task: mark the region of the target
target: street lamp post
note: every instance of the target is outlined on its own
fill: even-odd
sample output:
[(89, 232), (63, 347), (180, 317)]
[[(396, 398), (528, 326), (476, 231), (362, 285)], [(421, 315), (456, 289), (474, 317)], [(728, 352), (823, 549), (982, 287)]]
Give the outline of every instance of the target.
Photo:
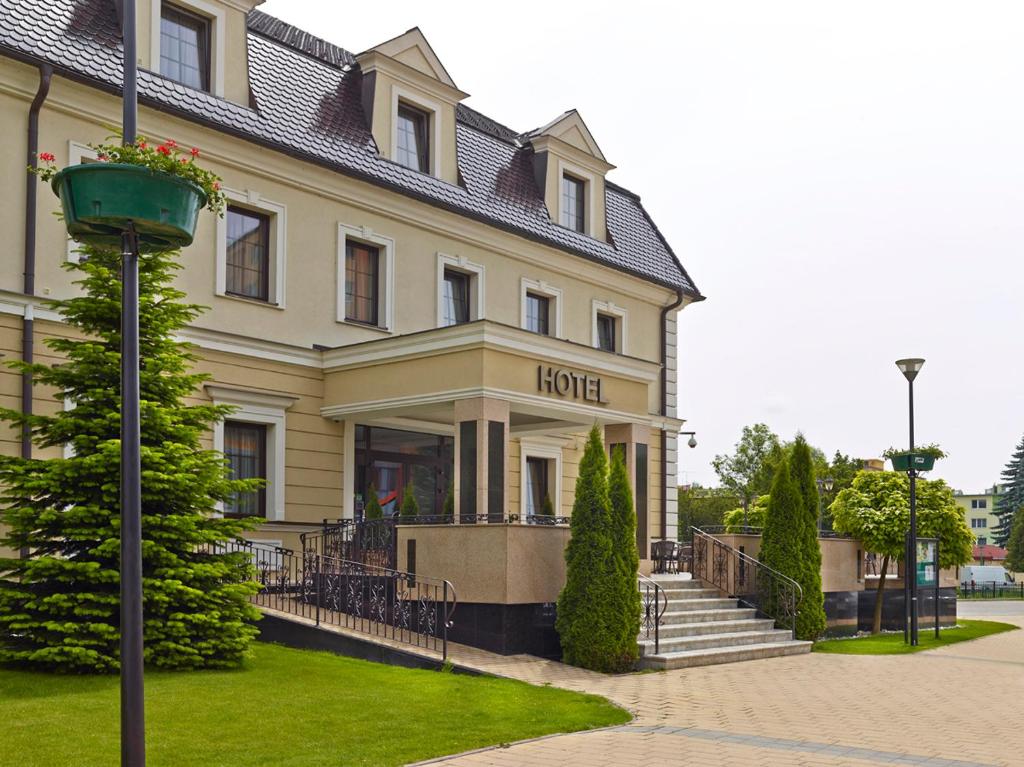
[[(911, 646), (918, 646), (918, 591), (917, 576), (916, 480), (917, 472), (912, 463), (908, 471), (910, 486), (910, 526), (905, 577), (910, 584), (909, 593), (910, 598), (909, 613), (909, 637)], [(909, 391), (909, 450), (913, 455), (914, 447), (914, 412), (913, 383), (926, 360), (918, 358), (909, 358), (895, 361), (897, 366), (908, 381)]]
[(834, 481), (832, 477), (818, 478), (816, 482), (818, 490), (819, 503), (818, 526), (818, 530), (819, 538), (823, 531), (823, 515), (822, 492), (831, 492), (834, 485)]
[[(143, 612), (141, 538), (140, 392), (139, 371), (139, 257), (138, 240), (133, 227), (122, 233), (121, 380), (121, 403), (120, 658), (121, 706), (121, 762), (124, 767), (145, 767), (143, 647)], [(135, 143), (137, 124), (137, 85), (135, 0), (122, 0), (123, 63), (123, 142), (126, 147)]]

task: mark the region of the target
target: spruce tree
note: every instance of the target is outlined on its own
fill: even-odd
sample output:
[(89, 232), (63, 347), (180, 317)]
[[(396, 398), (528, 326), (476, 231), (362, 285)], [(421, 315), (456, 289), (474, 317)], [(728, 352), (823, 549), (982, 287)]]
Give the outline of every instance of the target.
[(1022, 438), (1000, 476), (1003, 484), (1002, 492), (998, 495), (995, 508), (995, 513), (999, 520), (999, 524), (994, 531), (994, 542), (1000, 546), (1007, 546), (1014, 518), (1017, 510), (1024, 506), (1024, 436)]
[(818, 535), (819, 496), (814, 474), (811, 450), (802, 434), (798, 434), (791, 450), (791, 473), (802, 499), (803, 521), (800, 532), (801, 554), (801, 577), (797, 579), (804, 591), (797, 619), (797, 639), (814, 640), (824, 633), (826, 626), (821, 570), (822, 559)]
[(619, 670), (629, 670), (636, 664), (639, 650), (638, 646), (641, 612), (641, 604), (637, 581), (639, 558), (636, 543), (637, 522), (629, 476), (622, 447), (613, 450), (609, 476), (610, 528), (613, 565), (616, 581), (617, 606), (610, 616), (620, 622)]
[(1011, 532), (1007, 544), (1007, 552), (1006, 566), (1008, 570), (1019, 573), (1024, 571), (1024, 506), (1021, 506), (1014, 515), (1011, 528)]
[[(800, 583), (803, 564), (801, 533), (803, 528), (804, 500), (796, 483), (793, 479), (787, 456), (777, 467), (773, 478), (758, 559), (762, 563)], [(775, 594), (765, 585), (761, 595), (763, 611), (771, 615), (777, 615), (777, 610), (780, 606), (775, 600)]]
[(612, 617), (616, 578), (612, 551), (610, 502), (608, 488), (608, 464), (597, 425), (590, 432), (579, 467), (571, 523), (571, 537), (565, 553), (567, 567), (566, 582), (557, 602), (556, 629), (560, 637), (564, 662), (597, 671), (617, 671), (619, 659), (615, 656), (621, 643), (621, 631), (617, 630), (618, 622)]
[(374, 484), (371, 483), (366, 493), (367, 497), (364, 509), (364, 517), (368, 520), (378, 520), (383, 518), (383, 509), (379, 501), (378, 494)]
[[(72, 448), (73, 456), (48, 458), (0, 457), (5, 546), (30, 551), (29, 559), (0, 559), (0, 661), (42, 670), (113, 672), (119, 667), (120, 286), (118, 253), (84, 248), (81, 263), (64, 265), (79, 274), (80, 297), (50, 302), (73, 332), (45, 340), (60, 363), (8, 363), (73, 406), (49, 415), (0, 410), (0, 419), (16, 426), (27, 425), (37, 449)], [(230, 667), (240, 664), (256, 631), (250, 623), (260, 615), (247, 599), (255, 590), (248, 554), (214, 549), (253, 525), (240, 520), (215, 517), (216, 505), (236, 493), (256, 490), (259, 482), (231, 480), (223, 454), (201, 448), (201, 439), (232, 409), (213, 405), (185, 405), (207, 376), (191, 372), (194, 355), (173, 337), (199, 314), (201, 307), (183, 302), (184, 294), (170, 286), (175, 271), (180, 268), (177, 252), (151, 254), (140, 261), (140, 357), (143, 575), (145, 660), (150, 665), (172, 669)]]

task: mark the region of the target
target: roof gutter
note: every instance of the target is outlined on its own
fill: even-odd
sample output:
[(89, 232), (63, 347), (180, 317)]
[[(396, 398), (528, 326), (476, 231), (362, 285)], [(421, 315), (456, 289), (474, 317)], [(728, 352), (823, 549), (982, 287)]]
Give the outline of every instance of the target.
[[(37, 195), (39, 182), (34, 174), (26, 172), (23, 278), (23, 293), (31, 298), (35, 292)], [(28, 114), (27, 151), (27, 167), (35, 169), (38, 165), (39, 114), (49, 92), (53, 71), (52, 65), (43, 63), (38, 65), (39, 73), (39, 84)], [(23, 317), (22, 361), (27, 364), (34, 363), (34, 324), (33, 305), (31, 301), (26, 304)], [(33, 415), (33, 378), (31, 372), (27, 370), (22, 372), (21, 399), (21, 411), (26, 416)], [(32, 459), (32, 438), (30, 425), (26, 420), (22, 423), (21, 444), (21, 458)], [(27, 550), (22, 549), (21, 553), (22, 559), (28, 556)]]
[[(668, 409), (667, 398), (668, 359), (667, 350), (667, 319), (670, 312), (676, 309), (684, 302), (684, 292), (679, 288), (675, 288), (676, 296), (673, 302), (663, 307), (660, 313), (661, 351), (660, 406), (660, 415), (666, 418)], [(660, 430), (661, 466), (661, 476), (663, 484), (661, 495), (661, 506), (660, 511), (662, 540), (667, 539), (668, 503), (668, 486), (667, 431), (664, 427)]]

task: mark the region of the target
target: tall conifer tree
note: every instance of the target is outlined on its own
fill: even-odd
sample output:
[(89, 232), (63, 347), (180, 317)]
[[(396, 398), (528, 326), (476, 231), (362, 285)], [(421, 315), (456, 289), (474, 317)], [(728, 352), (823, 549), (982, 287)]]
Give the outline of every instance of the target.
[(620, 607), (612, 616), (620, 622), (621, 648), (618, 653), (623, 671), (633, 667), (638, 657), (638, 640), (641, 612), (641, 604), (637, 581), (639, 558), (636, 542), (637, 521), (633, 495), (623, 449), (617, 446), (613, 451), (609, 475), (609, 487), (611, 522), (611, 545), (616, 577), (616, 590)]
[(1010, 570), (1016, 572), (1024, 572), (1024, 506), (1020, 506), (1013, 518), (1010, 535), (1007, 544), (1007, 552), (1006, 567)]
[(999, 520), (999, 525), (994, 532), (995, 543), (1000, 546), (1006, 546), (1010, 537), (1014, 518), (1018, 509), (1024, 506), (1024, 438), (1023, 436), (1001, 474), (1003, 486), (1002, 491), (997, 497), (995, 512)]
[[(81, 275), (82, 296), (50, 303), (73, 331), (45, 340), (61, 363), (13, 364), (71, 405), (50, 415), (0, 410), (0, 420), (31, 429), (34, 445), (49, 458), (0, 458), (5, 545), (30, 552), (26, 559), (0, 559), (0, 660), (33, 668), (78, 672), (115, 671), (119, 665), (120, 254), (85, 248), (81, 263), (65, 265)], [(212, 547), (235, 537), (250, 525), (242, 520), (214, 517), (216, 506), (236, 493), (255, 490), (259, 482), (231, 480), (223, 454), (202, 448), (201, 440), (231, 409), (212, 405), (185, 405), (207, 377), (190, 371), (195, 357), (172, 337), (201, 312), (170, 284), (179, 265), (176, 252), (148, 255), (140, 261), (140, 355), (143, 567), (145, 662), (164, 668), (230, 667), (240, 663), (256, 630), (249, 623), (259, 615), (247, 598), (255, 591), (248, 554), (209, 553)], [(70, 457), (59, 457), (66, 445), (74, 452)]]
[[(784, 457), (777, 468), (772, 482), (758, 560), (762, 563), (800, 583), (803, 564), (803, 555), (801, 543), (804, 526), (804, 500), (796, 483), (793, 479), (788, 457)], [(769, 612), (778, 606), (772, 601), (774, 595), (767, 592), (761, 596), (768, 601), (765, 606)], [(797, 605), (798, 612), (802, 606)]]
[(797, 579), (804, 591), (797, 619), (797, 635), (799, 639), (814, 640), (824, 633), (826, 626), (822, 588), (821, 566), (822, 560), (818, 535), (819, 499), (815, 478), (811, 450), (802, 434), (798, 434), (794, 442), (791, 453), (791, 473), (802, 499), (802, 523), (800, 531), (801, 557), (801, 577)]

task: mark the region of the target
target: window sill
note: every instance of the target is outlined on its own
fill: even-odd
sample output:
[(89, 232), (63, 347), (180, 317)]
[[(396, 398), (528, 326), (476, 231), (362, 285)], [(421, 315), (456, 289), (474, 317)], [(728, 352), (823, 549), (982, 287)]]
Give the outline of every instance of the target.
[(349, 319), (336, 319), (337, 324), (345, 325), (366, 330), (379, 332), (380, 334), (392, 335), (392, 330), (386, 327), (371, 324)]
[(241, 302), (247, 304), (278, 310), (284, 310), (285, 306), (281, 304), (250, 297), (228, 293), (216, 293), (217, 297)]

